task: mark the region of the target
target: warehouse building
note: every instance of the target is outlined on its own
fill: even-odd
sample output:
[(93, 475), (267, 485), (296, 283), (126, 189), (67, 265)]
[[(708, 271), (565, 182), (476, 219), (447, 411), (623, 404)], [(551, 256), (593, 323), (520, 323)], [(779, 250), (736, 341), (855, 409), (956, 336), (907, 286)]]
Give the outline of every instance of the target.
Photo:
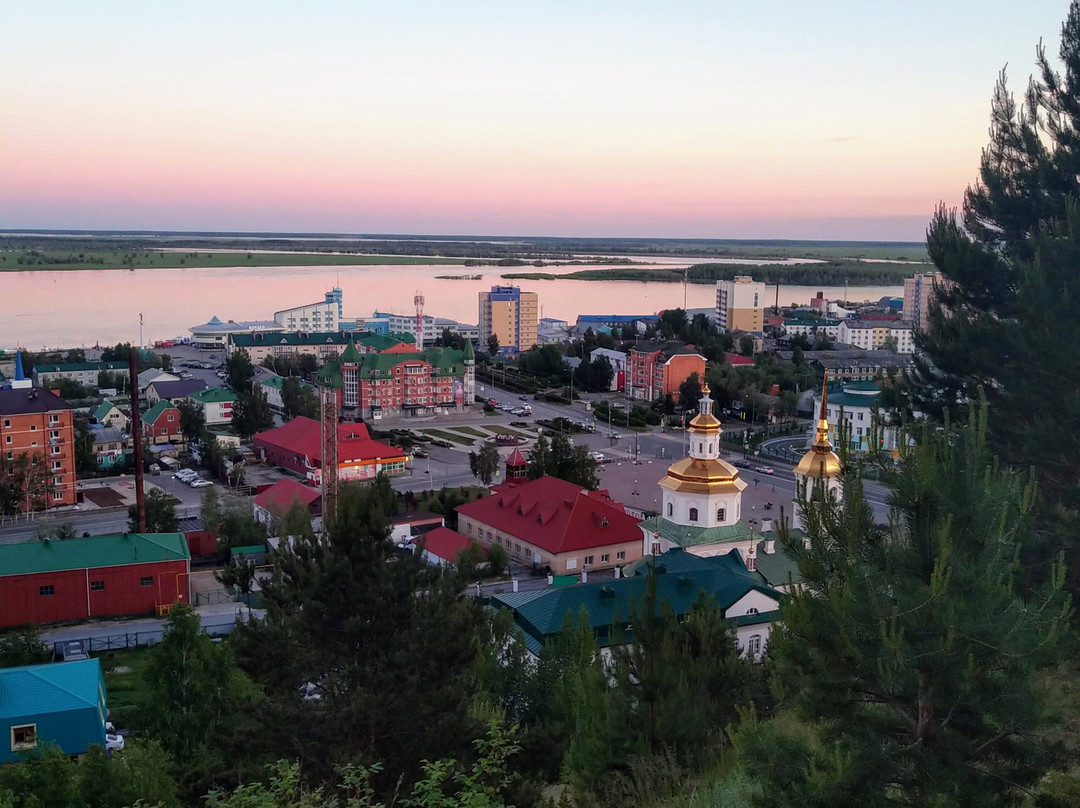
[(0, 545), (0, 628), (32, 623), (36, 624), (145, 613), (166, 613), (176, 602), (189, 602), (190, 553), (182, 533), (149, 534), (127, 533), (63, 540), (50, 540)]

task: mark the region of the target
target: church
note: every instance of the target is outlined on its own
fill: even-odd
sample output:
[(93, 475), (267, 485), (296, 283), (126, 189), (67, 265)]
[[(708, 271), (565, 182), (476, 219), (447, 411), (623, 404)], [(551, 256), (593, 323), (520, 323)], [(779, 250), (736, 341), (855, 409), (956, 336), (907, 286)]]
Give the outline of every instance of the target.
[[(749, 571), (758, 572), (769, 585), (783, 591), (798, 580), (798, 572), (793, 560), (783, 553), (776, 540), (778, 525), (766, 517), (757, 528), (749, 523), (743, 511), (743, 492), (749, 484), (740, 477), (739, 469), (721, 458), (721, 422), (712, 414), (713, 403), (706, 383), (697, 414), (688, 426), (689, 456), (672, 464), (659, 482), (662, 491), (661, 514), (641, 522), (644, 556), (657, 556), (677, 548), (704, 558), (726, 555), (737, 549)], [(830, 443), (827, 415), (827, 389), (823, 389), (821, 410), (814, 442), (794, 470), (796, 486), (822, 485), (839, 495), (841, 464)], [(796, 502), (791, 515), (791, 529), (800, 533), (805, 527), (805, 516)]]

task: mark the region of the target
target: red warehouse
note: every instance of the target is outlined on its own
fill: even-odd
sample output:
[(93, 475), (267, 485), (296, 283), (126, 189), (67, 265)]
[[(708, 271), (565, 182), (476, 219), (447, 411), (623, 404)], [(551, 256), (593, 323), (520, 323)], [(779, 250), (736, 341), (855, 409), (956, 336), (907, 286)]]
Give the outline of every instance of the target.
[[(257, 456), (266, 462), (301, 476), (314, 485), (321, 484), (321, 426), (319, 422), (305, 417), (297, 417), (276, 428), (254, 435), (253, 448)], [(380, 471), (392, 476), (404, 473), (407, 455), (403, 450), (371, 438), (366, 425), (357, 423), (338, 425), (339, 478), (344, 481), (373, 479)]]
[(154, 534), (129, 533), (63, 540), (52, 540), (0, 545), (0, 628), (30, 623), (39, 624), (112, 616), (166, 611), (175, 602), (189, 602), (190, 555), (184, 536), (178, 533)]

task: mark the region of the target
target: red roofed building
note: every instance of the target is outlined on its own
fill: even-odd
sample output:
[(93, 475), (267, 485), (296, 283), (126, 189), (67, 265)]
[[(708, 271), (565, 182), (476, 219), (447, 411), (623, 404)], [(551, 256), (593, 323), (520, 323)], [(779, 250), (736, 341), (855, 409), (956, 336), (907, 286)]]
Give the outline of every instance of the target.
[(276, 482), (253, 499), (253, 513), (255, 520), (267, 525), (284, 518), (291, 508), (298, 503), (305, 507), (311, 517), (321, 516), (321, 494), (319, 490), (290, 478), (286, 478)]
[(527, 475), (527, 469), (528, 461), (519, 449), (515, 449), (506, 462), (506, 473), (505, 478), (507, 482), (514, 481), (524, 481)]
[(482, 546), (503, 545), (511, 559), (562, 574), (620, 566), (639, 559), (642, 554), (642, 536), (637, 519), (627, 514), (621, 504), (612, 500), (605, 491), (589, 491), (577, 485), (549, 476), (536, 480), (501, 486), (493, 495), (457, 507), (458, 527), (467, 539), (478, 541)]
[(419, 536), (415, 541), (417, 549), (422, 548), (422, 557), (425, 562), (434, 566), (449, 566), (456, 565), (461, 553), (472, 545), (471, 540), (457, 532), (445, 527), (438, 527)]
[(724, 356), (729, 365), (736, 366), (754, 366), (754, 360), (736, 353), (725, 352)]
[[(255, 435), (253, 439), (254, 452), (263, 460), (299, 475), (315, 486), (321, 485), (321, 438), (319, 422), (305, 417), (297, 417), (280, 427)], [(380, 471), (395, 476), (404, 472), (407, 454), (402, 450), (371, 438), (365, 425), (356, 423), (338, 425), (339, 479), (343, 481), (373, 479)]]

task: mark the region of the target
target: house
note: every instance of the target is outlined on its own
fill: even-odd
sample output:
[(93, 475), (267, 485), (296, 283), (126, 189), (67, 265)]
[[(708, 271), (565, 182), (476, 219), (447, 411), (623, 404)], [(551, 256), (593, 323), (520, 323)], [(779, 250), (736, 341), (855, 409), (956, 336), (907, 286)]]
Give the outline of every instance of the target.
[(0, 764), (18, 761), (26, 754), (48, 745), (56, 745), (65, 755), (72, 756), (84, 754), (91, 745), (105, 746), (107, 706), (105, 682), (97, 658), (76, 661), (0, 669)]
[(427, 511), (415, 511), (395, 515), (392, 519), (391, 538), (395, 545), (403, 546), (415, 538), (427, 532), (444, 525), (444, 520), (441, 515)]
[[(803, 359), (822, 368), (823, 375), (829, 382), (868, 381), (892, 373), (899, 374), (912, 368), (914, 364), (911, 355), (901, 355), (885, 350), (842, 349), (823, 351), (803, 351)], [(777, 351), (777, 357), (785, 361), (793, 361), (794, 351)]]
[(183, 535), (179, 533), (148, 534), (126, 533), (91, 537), (0, 545), (0, 603), (6, 604), (0, 611), (0, 628), (30, 623), (37, 624), (164, 611), (174, 603), (189, 601), (190, 554)]
[(128, 440), (126, 436), (120, 429), (109, 427), (101, 429), (94, 429), (90, 431), (93, 451), (97, 461), (97, 468), (103, 470), (124, 465), (126, 458), (126, 452), (128, 445)]
[(823, 335), (832, 341), (838, 340), (841, 321), (836, 319), (816, 318), (812, 317), (804, 318), (793, 317), (783, 320), (783, 329), (785, 334), (790, 337), (803, 336), (812, 344), (819, 335)]
[(652, 401), (670, 394), (677, 400), (680, 386), (693, 373), (697, 373), (700, 380), (704, 378), (706, 366), (705, 358), (692, 346), (665, 342), (641, 341), (628, 349), (629, 372), (625, 382), (631, 398)]
[(6, 463), (17, 462), (22, 455), (43, 461), (44, 465), (33, 464), (40, 471), (37, 499), (19, 496), (19, 506), (24, 510), (74, 505), (76, 501), (76, 485), (73, 407), (50, 391), (34, 388), (0, 389), (0, 450)]
[(107, 427), (114, 427), (126, 432), (129, 428), (130, 424), (130, 417), (112, 402), (105, 400), (95, 409), (92, 415), (92, 419), (97, 423)]
[[(280, 427), (254, 435), (253, 442), (254, 453), (265, 462), (278, 466), (299, 476), (315, 485), (321, 485), (322, 447), (320, 422), (304, 417), (297, 417)], [(372, 439), (365, 424), (338, 424), (338, 439), (339, 479), (343, 481), (372, 479), (380, 472), (395, 475), (404, 473), (408, 455), (403, 450)]]
[(290, 478), (286, 478), (276, 482), (260, 493), (253, 500), (253, 518), (262, 524), (270, 526), (285, 518), (294, 505), (299, 504), (306, 509), (311, 519), (321, 516), (321, 493), (318, 489)]
[(140, 392), (145, 391), (151, 383), (158, 381), (180, 381), (179, 377), (159, 368), (150, 368), (139, 373), (137, 377)]
[(153, 405), (163, 400), (177, 405), (182, 401), (189, 400), (195, 393), (206, 389), (207, 385), (204, 381), (197, 379), (181, 379), (176, 381), (160, 380), (152, 382), (146, 389), (146, 400), (148, 404)]
[(755, 364), (753, 359), (736, 353), (726, 352), (724, 354), (725, 361), (729, 364), (736, 367), (741, 366), (752, 366)]
[[(257, 378), (253, 383), (261, 389), (267, 398), (267, 402), (272, 409), (277, 412), (282, 412), (284, 408), (282, 396), (282, 388), (286, 377), (275, 375), (264, 375)], [(301, 389), (313, 389), (311, 385), (306, 381), (300, 380)]]
[(32, 370), (33, 386), (41, 388), (49, 388), (55, 386), (60, 380), (67, 380), (81, 384), (87, 387), (97, 388), (100, 371), (106, 371), (112, 373), (127, 373), (129, 364), (127, 361), (98, 361), (94, 362), (66, 363), (47, 365), (35, 365)]
[(439, 527), (424, 533), (413, 541), (414, 552), (419, 552), (423, 561), (432, 566), (455, 567), (460, 559), (460, 555), (473, 544), (471, 540), (451, 529), (444, 527)]
[(511, 559), (562, 574), (610, 568), (632, 562), (642, 555), (641, 533), (636, 519), (626, 513), (622, 505), (612, 500), (605, 491), (589, 491), (577, 485), (549, 476), (535, 480), (497, 487), (494, 494), (457, 507), (458, 529), (469, 539), (485, 545), (502, 544)]
[(621, 391), (625, 389), (626, 375), (628, 371), (628, 358), (625, 352), (602, 348), (597, 348), (590, 352), (590, 361), (595, 362), (601, 357), (607, 358), (614, 372), (608, 389), (612, 391)]
[(142, 416), (141, 423), (144, 438), (151, 444), (180, 443), (184, 441), (181, 426), (181, 418), (179, 409), (166, 400), (160, 400)]
[(224, 424), (231, 424), (233, 412), (237, 397), (231, 390), (219, 387), (212, 387), (203, 389), (191, 394), (188, 398), (196, 407), (202, 411), (207, 425)]
[(728, 622), (735, 628), (738, 646), (744, 654), (758, 660), (766, 648), (773, 621), (777, 619), (783, 594), (771, 587), (754, 570), (748, 570), (738, 550), (713, 558), (702, 558), (677, 549), (655, 558), (647, 558), (630, 567), (626, 577), (570, 586), (498, 594), (492, 597), (492, 605), (511, 610), (529, 651), (535, 657), (540, 656), (546, 642), (561, 631), (568, 617), (585, 616), (603, 652), (611, 646), (635, 641), (632, 620), (643, 618), (639, 613), (645, 604), (650, 575), (655, 572), (656, 596), (654, 620), (667, 608), (677, 620), (689, 613), (699, 596), (704, 595), (716, 602)]

